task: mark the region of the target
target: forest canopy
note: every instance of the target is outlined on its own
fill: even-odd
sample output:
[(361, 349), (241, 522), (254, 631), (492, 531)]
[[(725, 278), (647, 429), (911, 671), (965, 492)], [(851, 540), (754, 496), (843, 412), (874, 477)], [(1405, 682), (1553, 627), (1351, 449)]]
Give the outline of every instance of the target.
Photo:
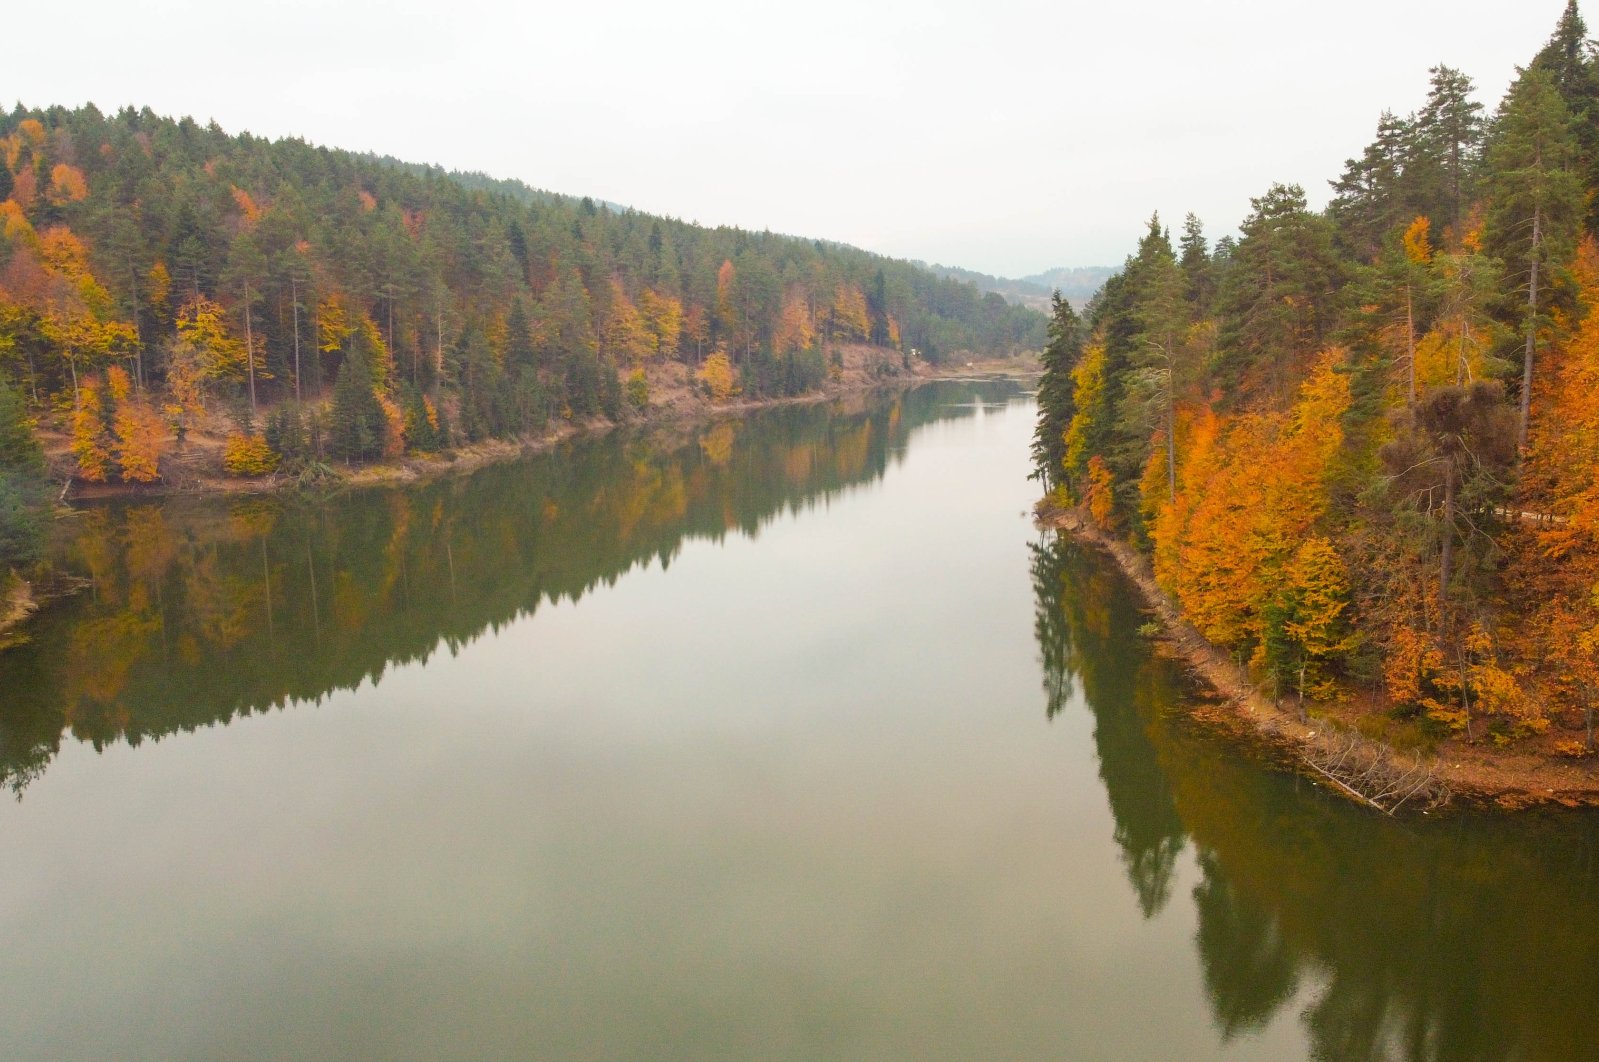
[(1038, 474), (1059, 503), (1080, 505), (1098, 526), (1148, 552), (1157, 579), (1209, 641), (1231, 650), (1271, 694), (1332, 704), (1363, 698), (1361, 726), (1372, 733), (1509, 741), (1541, 734), (1554, 752), (1590, 754), (1599, 659), (1599, 195), (1599, 62), (1575, 0), (1493, 112), (1485, 112), (1464, 72), (1436, 65), (1416, 111), (1381, 115), (1372, 143), (1332, 181), (1329, 206), (1313, 211), (1302, 187), (1276, 184), (1255, 199), (1238, 235), (1209, 242), (1199, 219), (1189, 214), (1176, 237), (1157, 215), (1130, 256), (1081, 317), (1061, 298), (1054, 302), (1034, 450)]
[[(1045, 316), (917, 266), (826, 241), (694, 224), (532, 189), (518, 182), (242, 133), (129, 108), (107, 116), (93, 106), (31, 110), (20, 105), (0, 118), (0, 439), (29, 437), (37, 425), (70, 437), (75, 479), (137, 483), (162, 479), (186, 437), (224, 417), (229, 425), (222, 464), (233, 475), (257, 475), (333, 461), (360, 462), (539, 432), (555, 420), (627, 419), (650, 402), (650, 380), (667, 364), (710, 398), (786, 396), (816, 389), (841, 370), (848, 349), (880, 376), (958, 357), (1009, 355), (1043, 345)], [(24, 560), (44, 470), (33, 442), (0, 449), (0, 572)]]

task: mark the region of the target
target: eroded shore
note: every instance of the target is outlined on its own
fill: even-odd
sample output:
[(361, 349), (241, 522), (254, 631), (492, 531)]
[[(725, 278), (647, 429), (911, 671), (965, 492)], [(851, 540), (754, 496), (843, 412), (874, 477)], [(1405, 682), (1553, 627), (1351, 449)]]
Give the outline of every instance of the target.
[[(1080, 510), (1055, 508), (1042, 502), (1035, 513), (1041, 526), (1058, 531), (1105, 554), (1137, 588), (1144, 603), (1161, 625), (1161, 646), (1183, 662), (1214, 697), (1197, 700), (1189, 713), (1193, 719), (1354, 800), (1390, 813), (1428, 809), (1448, 804), (1516, 810), (1550, 805), (1573, 808), (1599, 806), (1599, 765), (1593, 760), (1556, 759), (1512, 748), (1498, 749), (1454, 739), (1442, 741), (1431, 756), (1398, 753), (1356, 734), (1330, 705), (1278, 703), (1261, 691), (1226, 653), (1205, 639), (1181, 614), (1177, 606), (1156, 583), (1148, 562), (1131, 547), (1101, 532)], [(1377, 758), (1388, 758), (1398, 776), (1411, 771), (1416, 791), (1405, 797), (1411, 782), (1383, 783), (1384, 789), (1401, 784), (1401, 790), (1377, 800), (1358, 783), (1358, 774)], [(1356, 777), (1344, 779), (1326, 768), (1341, 755), (1354, 764)]]

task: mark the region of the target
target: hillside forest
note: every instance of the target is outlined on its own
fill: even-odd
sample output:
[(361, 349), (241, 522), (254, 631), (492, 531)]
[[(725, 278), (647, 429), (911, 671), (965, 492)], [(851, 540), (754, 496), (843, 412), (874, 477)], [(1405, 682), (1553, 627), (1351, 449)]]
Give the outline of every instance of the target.
[(224, 436), (223, 463), (230, 474), (294, 473), (542, 432), (552, 423), (629, 419), (648, 412), (657, 380), (670, 379), (712, 401), (789, 396), (818, 389), (846, 363), (868, 377), (901, 373), (915, 363), (1037, 350), (1045, 342), (1045, 316), (915, 266), (829, 242), (689, 223), (534, 190), (522, 184), (282, 140), (272, 141), (129, 108), (108, 117), (95, 108), (30, 110), (20, 106), (0, 118), (0, 577), (36, 555), (46, 469), (39, 435), (69, 444), (68, 472), (79, 483), (160, 481), (201, 432)]
[(1333, 181), (1329, 206), (1313, 211), (1301, 186), (1274, 185), (1254, 201), (1236, 236), (1210, 242), (1192, 214), (1176, 237), (1156, 216), (1132, 256), (1081, 316), (1055, 298), (1034, 448), (1038, 471), (1056, 504), (1079, 506), (1098, 527), (1144, 551), (1159, 583), (1208, 641), (1227, 650), (1278, 701), (1346, 717), (1368, 735), (1405, 747), (1430, 747), (1451, 736), (1577, 757), (1592, 754), (1599, 681), (1599, 153), (1599, 62), (1575, 0), (1492, 113), (1473, 99), (1474, 83), (1459, 70), (1435, 66), (1419, 110), (1381, 115), (1373, 142)]

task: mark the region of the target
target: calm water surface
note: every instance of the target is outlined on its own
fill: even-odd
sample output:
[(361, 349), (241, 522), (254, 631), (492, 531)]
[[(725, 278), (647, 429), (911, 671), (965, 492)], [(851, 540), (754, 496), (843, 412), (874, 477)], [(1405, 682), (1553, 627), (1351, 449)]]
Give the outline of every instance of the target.
[(0, 657), (0, 776), (20, 797), (0, 805), (0, 1056), (24, 1058), (1388, 1058), (1575, 1059), (1599, 1057), (1599, 823), (1591, 817), (1382, 821), (1230, 753), (1180, 721), (1181, 673), (1148, 652), (1127, 587), (1090, 554), (1042, 539), (1025, 516), (1032, 404), (1009, 384), (927, 386), (896, 399), (780, 410), (707, 428), (611, 437), (410, 491), (357, 492), (325, 501), (212, 500), (89, 509), (63, 527), (57, 564), (93, 576), (93, 590), (42, 619), (34, 645)]

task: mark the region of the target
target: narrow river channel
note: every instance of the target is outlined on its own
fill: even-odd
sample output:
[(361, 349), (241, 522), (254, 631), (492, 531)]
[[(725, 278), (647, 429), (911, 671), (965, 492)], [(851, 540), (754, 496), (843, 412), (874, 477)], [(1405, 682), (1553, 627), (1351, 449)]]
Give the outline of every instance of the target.
[(452, 480), (325, 499), (194, 499), (89, 508), (61, 526), (56, 564), (92, 577), (93, 587), (40, 619), (31, 645), (0, 656), (0, 778), (17, 799), (0, 802), (0, 1054), (7, 1058), (1582, 1059), (1599, 1053), (1599, 825), (1593, 816), (1383, 820), (1236, 754), (1182, 720), (1183, 669), (1152, 653), (1127, 586), (1094, 555), (1041, 536), (1027, 515), (1037, 487), (1026, 479), (1034, 404), (1011, 383), (978, 381), (826, 406), (777, 409), (709, 426), (613, 435)]

